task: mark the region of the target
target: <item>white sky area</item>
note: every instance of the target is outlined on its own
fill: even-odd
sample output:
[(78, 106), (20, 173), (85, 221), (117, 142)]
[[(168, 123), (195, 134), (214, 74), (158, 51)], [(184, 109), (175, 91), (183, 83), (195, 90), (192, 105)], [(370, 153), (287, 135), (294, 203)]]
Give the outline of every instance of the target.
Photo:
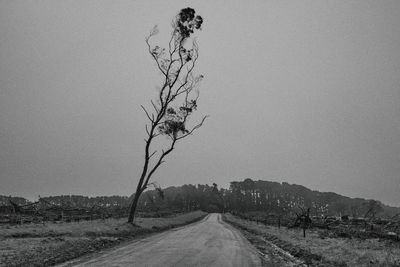
[(200, 55), (196, 71), (206, 77), (201, 85), (198, 114), (210, 115), (204, 126), (189, 138), (183, 140), (152, 179), (162, 186), (213, 183), (227, 187), (230, 181), (248, 178), (300, 184), (316, 190), (336, 192), (347, 196), (379, 199), (385, 204), (400, 205), (400, 1), (237, 1), (0, 1), (0, 194), (29, 197), (66, 194), (99, 195), (129, 195), (134, 192), (143, 162), (146, 117), (139, 105), (143, 104), (149, 107), (151, 99), (155, 98), (161, 78), (143, 40), (156, 23), (161, 33), (152, 40), (154, 45), (165, 46), (171, 31), (170, 22), (180, 9), (192, 6), (204, 19), (203, 30), (197, 33)]

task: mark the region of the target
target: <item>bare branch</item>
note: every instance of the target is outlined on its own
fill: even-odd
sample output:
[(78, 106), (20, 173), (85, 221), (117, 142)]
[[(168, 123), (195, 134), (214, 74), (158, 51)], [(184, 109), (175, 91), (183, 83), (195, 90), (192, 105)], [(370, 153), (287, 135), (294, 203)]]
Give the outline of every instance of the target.
[(151, 44), (150, 46), (149, 39), (155, 34), (150, 34), (149, 36), (145, 38), (145, 41), (148, 47), (148, 51), (149, 53), (153, 58), (156, 63), (159, 70), (165, 75), (166, 75), (166, 73), (161, 66), (159, 60), (158, 61), (158, 56), (155, 55), (151, 49)]
[(157, 153), (157, 150), (156, 150), (151, 154), (150, 154), (149, 158), (150, 160), (152, 156), (155, 156), (153, 155)]
[(153, 113), (151, 118), (149, 114), (147, 111), (142, 104), (141, 106), (149, 120), (152, 122), (154, 122), (154, 116)]
[[(176, 95), (180, 95), (181, 94), (180, 91), (183, 87), (184, 88), (187, 90), (185, 87), (189, 81), (190, 80), (194, 81), (193, 74), (193, 70), (196, 64), (199, 54), (197, 44), (195, 46), (195, 42), (194, 41), (193, 49), (194, 55), (191, 61), (192, 63), (190, 67), (187, 67), (186, 72), (186, 73), (183, 78), (183, 82), (181, 84), (175, 92)], [(194, 83), (193, 81), (190, 86), (187, 88), (192, 88)], [(182, 92), (185, 91), (184, 89)]]
[(206, 119), (206, 118), (210, 117), (208, 115), (206, 116), (204, 116), (201, 121), (200, 123), (195, 126), (187, 133), (177, 138), (177, 140), (183, 139), (184, 138), (188, 136), (189, 135), (190, 135), (196, 130), (201, 127)]
[(151, 102), (151, 103), (156, 113), (160, 112), (159, 111), (159, 110), (155, 104), (154, 103), (152, 99)]
[(156, 164), (154, 166), (149, 172), (146, 179), (145, 183), (143, 185), (144, 187), (147, 186), (148, 182), (153, 174), (160, 165), (166, 161), (162, 160), (174, 149), (174, 146), (177, 140), (178, 139), (174, 139), (171, 144), (170, 149), (169, 147), (166, 151), (162, 150), (162, 153)]

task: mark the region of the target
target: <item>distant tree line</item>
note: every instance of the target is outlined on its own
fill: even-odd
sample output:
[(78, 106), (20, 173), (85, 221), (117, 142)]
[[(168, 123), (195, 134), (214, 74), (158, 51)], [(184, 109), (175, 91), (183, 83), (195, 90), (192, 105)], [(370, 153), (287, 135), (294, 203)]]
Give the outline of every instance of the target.
[(102, 207), (123, 207), (129, 205), (128, 200), (130, 199), (126, 196), (103, 196), (91, 197), (76, 195), (64, 195), (60, 196), (56, 196), (42, 197), (41, 200), (45, 201), (53, 205), (60, 206), (72, 207), (83, 208), (91, 208), (95, 206)]
[(140, 200), (139, 205), (139, 210), (146, 210), (157, 211), (170, 209), (178, 211), (190, 211), (196, 209), (201, 209), (206, 211), (231, 212), (240, 212), (263, 211), (277, 215), (286, 214), (291, 214), (295, 215), (299, 208), (305, 208), (310, 209), (310, 216), (341, 216), (346, 215), (354, 217), (375, 216), (390, 217), (400, 213), (400, 208), (390, 207), (385, 205), (378, 201), (358, 198), (350, 198), (335, 193), (314, 191), (300, 185), (257, 180), (247, 179), (241, 181), (236, 181), (230, 182), (230, 189), (218, 188), (216, 184), (210, 185), (186, 185), (178, 187), (170, 187), (159, 192), (159, 190), (146, 191)]
[[(203, 210), (209, 212), (237, 212), (241, 213), (257, 211), (261, 211), (276, 215), (289, 214), (295, 215), (299, 208), (305, 208), (310, 210), (310, 216), (335, 216), (346, 215), (354, 217), (374, 216), (391, 217), (400, 213), (400, 208), (386, 206), (379, 201), (345, 197), (335, 193), (314, 191), (300, 185), (257, 180), (245, 179), (244, 181), (231, 181), (229, 189), (218, 188), (217, 184), (207, 185), (186, 185), (145, 191), (141, 196), (138, 203), (138, 211), (159, 213), (172, 212), (184, 212), (196, 210)], [(134, 195), (130, 197), (124, 196), (112, 196), (90, 197), (74, 195), (65, 195), (40, 198), (45, 202), (58, 206), (82, 208), (91, 208), (95, 207), (103, 208), (124, 207), (128, 208)], [(30, 202), (23, 198), (0, 196), (0, 205), (7, 205), (10, 199), (15, 203), (22, 205)]]
[[(122, 207), (130, 205), (128, 204), (129, 197), (125, 196), (104, 196), (90, 197), (78, 195), (63, 195), (59, 196), (39, 197), (39, 201), (43, 204), (54, 206), (66, 207), (71, 208), (91, 208), (95, 206), (102, 207), (115, 207), (117, 206)], [(20, 197), (0, 196), (0, 206), (5, 206), (10, 205), (10, 201), (20, 206), (24, 206), (33, 203), (25, 198)]]
[(238, 182), (231, 182), (230, 189), (224, 192), (225, 208), (228, 210), (243, 212), (256, 211), (266, 211), (277, 214), (294, 214), (301, 208), (309, 209), (312, 216), (333, 216), (348, 215), (354, 217), (360, 217), (382, 213), (379, 215), (392, 216), (400, 212), (400, 209), (386, 206), (378, 201), (358, 198), (351, 198), (330, 192), (325, 192), (313, 191), (301, 185), (274, 182), (258, 180), (245, 179), (244, 181)]
[(178, 187), (169, 187), (163, 190), (156, 190), (146, 191), (141, 197), (137, 208), (142, 211), (152, 211), (156, 212), (160, 211), (171, 210), (177, 212), (183, 212), (197, 210), (202, 210), (210, 212), (224, 212), (224, 206), (223, 193), (224, 189), (218, 190), (217, 184), (214, 183), (212, 186), (198, 184), (197, 186), (191, 185), (185, 185)]
[(18, 205), (25, 205), (30, 203), (30, 201), (22, 197), (18, 197), (6, 196), (0, 195), (0, 206), (6, 206), (10, 204), (10, 200)]

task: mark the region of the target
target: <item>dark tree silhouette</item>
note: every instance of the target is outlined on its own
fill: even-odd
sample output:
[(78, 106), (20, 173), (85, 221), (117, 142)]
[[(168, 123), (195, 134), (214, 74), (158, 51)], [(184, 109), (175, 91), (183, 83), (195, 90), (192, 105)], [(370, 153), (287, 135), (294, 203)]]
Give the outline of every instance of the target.
[[(199, 56), (199, 51), (197, 43), (193, 39), (191, 47), (187, 47), (186, 44), (196, 29), (200, 29), (203, 22), (202, 17), (195, 14), (195, 10), (189, 7), (181, 10), (172, 23), (173, 30), (168, 44), (168, 48), (162, 48), (158, 46), (151, 47), (150, 40), (158, 31), (155, 26), (149, 35), (145, 40), (148, 47), (148, 51), (155, 62), (159, 71), (163, 77), (163, 82), (156, 101), (151, 101), (152, 108), (151, 112), (143, 106), (142, 107), (149, 121), (146, 125), (146, 131), (144, 163), (137, 187), (130, 208), (128, 222), (133, 223), (135, 213), (140, 196), (146, 188), (150, 185), (149, 182), (153, 174), (164, 161), (166, 156), (172, 152), (177, 142), (182, 139), (190, 135), (196, 130), (202, 126), (207, 116), (203, 117), (200, 121), (192, 127), (188, 128), (187, 123), (190, 116), (196, 109), (199, 95), (196, 89), (199, 83), (202, 79), (204, 75), (195, 75), (193, 71)], [(157, 136), (166, 136), (169, 141), (169, 145), (160, 151), (152, 150), (151, 145)]]
[(306, 237), (306, 229), (310, 227), (312, 225), (312, 221), (310, 215), (310, 208), (299, 207), (300, 211), (300, 213), (297, 213), (296, 211), (296, 218), (293, 227), (300, 226), (303, 230), (303, 237)]
[(366, 207), (366, 211), (363, 218), (371, 220), (374, 219), (377, 214), (383, 211), (383, 209), (381, 205), (378, 201), (374, 200), (370, 200), (362, 205), (365, 207)]

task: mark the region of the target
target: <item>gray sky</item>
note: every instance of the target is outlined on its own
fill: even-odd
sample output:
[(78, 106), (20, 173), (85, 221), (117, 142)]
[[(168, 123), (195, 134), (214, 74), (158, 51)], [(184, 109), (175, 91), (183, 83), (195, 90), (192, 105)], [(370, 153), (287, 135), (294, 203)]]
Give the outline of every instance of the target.
[(30, 197), (65, 194), (100, 195), (129, 195), (134, 191), (143, 162), (145, 117), (139, 104), (147, 104), (156, 94), (161, 77), (146, 50), (144, 38), (155, 24), (159, 25), (160, 33), (152, 42), (164, 47), (170, 30), (170, 20), (182, 8), (191, 6), (204, 18), (203, 29), (198, 35), (200, 55), (197, 71), (205, 76), (200, 88), (199, 113), (211, 115), (209, 120), (195, 135), (182, 141), (153, 179), (163, 186), (214, 182), (225, 187), (229, 181), (249, 178), (301, 184), (316, 190), (331, 191), (354, 197), (374, 198), (400, 207), (400, 1), (198, 1), (0, 1), (0, 194)]

